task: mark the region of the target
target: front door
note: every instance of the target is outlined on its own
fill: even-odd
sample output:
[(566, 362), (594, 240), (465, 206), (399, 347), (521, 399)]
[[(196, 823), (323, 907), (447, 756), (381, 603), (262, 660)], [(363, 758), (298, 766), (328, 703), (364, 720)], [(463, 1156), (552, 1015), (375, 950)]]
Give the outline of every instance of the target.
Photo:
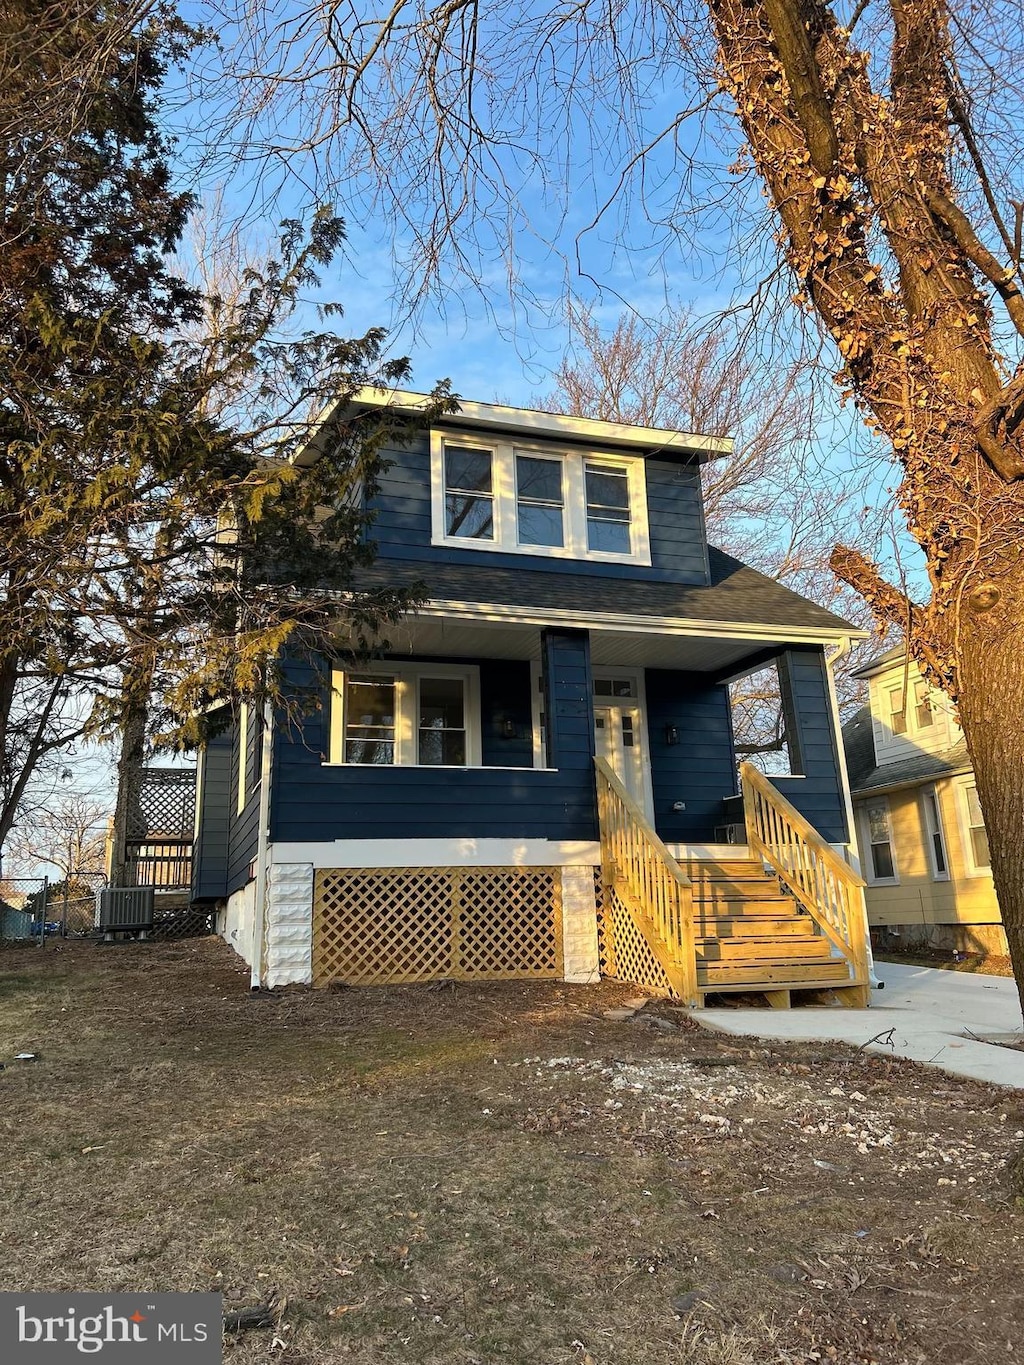
[(598, 693), (595, 697), (595, 751), (597, 756), (605, 760), (642, 811), (650, 818), (644, 760), (642, 714), (636, 698), (612, 697)]

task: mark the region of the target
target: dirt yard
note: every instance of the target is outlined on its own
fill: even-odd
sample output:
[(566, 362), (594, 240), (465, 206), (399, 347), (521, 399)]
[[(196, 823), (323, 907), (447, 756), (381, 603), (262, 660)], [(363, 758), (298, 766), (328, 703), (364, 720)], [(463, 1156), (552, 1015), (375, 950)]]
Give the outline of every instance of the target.
[(222, 1290), (227, 1310), (271, 1303), (276, 1325), (228, 1335), (228, 1364), (354, 1362), (569, 1365), (769, 1365), (773, 1362), (930, 1362), (951, 1365), (1024, 1357), (1024, 1211), (1007, 1167), (1024, 1138), (1024, 1092), (1001, 1091), (835, 1045), (748, 1045), (701, 1031), (662, 1001), (623, 1021), (602, 1016), (633, 993), (619, 986), (502, 985), (249, 995), (247, 974), (222, 942), (210, 940), (155, 946), (35, 945), (0, 953), (0, 1284), (3, 1289)]

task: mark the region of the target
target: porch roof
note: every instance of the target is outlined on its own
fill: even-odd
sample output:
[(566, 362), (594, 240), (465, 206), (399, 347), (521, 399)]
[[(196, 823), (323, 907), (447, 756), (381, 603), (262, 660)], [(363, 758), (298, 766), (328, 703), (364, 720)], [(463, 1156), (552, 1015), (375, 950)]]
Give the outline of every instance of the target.
[(439, 562), (435, 560), (381, 559), (356, 575), (355, 587), (407, 586), (417, 582), (426, 584), (428, 611), (451, 610), (453, 616), (491, 607), (513, 609), (526, 620), (533, 614), (571, 616), (579, 626), (611, 624), (611, 618), (630, 619), (657, 631), (659, 624), (706, 626), (721, 634), (721, 627), (759, 627), (770, 631), (835, 640), (867, 633), (714, 547), (709, 547), (710, 583), (698, 585), (629, 578), (595, 578), (584, 574), (498, 566), (493, 568)]

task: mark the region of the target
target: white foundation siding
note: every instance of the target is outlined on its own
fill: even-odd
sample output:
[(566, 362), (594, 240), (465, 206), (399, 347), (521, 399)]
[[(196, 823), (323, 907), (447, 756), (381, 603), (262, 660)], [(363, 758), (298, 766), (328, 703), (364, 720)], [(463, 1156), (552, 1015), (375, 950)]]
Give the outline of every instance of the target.
[(594, 869), (590, 866), (564, 866), (561, 872), (562, 929), (563, 949), (563, 977), (566, 982), (583, 984), (596, 983), (600, 978)]
[(218, 915), (218, 933), (240, 955), (247, 965), (252, 966), (252, 952), (256, 881), (251, 881), (231, 895)]
[(271, 864), (267, 887), (265, 984), (270, 988), (291, 984), (309, 984), (312, 979), (312, 950), (314, 869), (311, 863), (278, 863)]

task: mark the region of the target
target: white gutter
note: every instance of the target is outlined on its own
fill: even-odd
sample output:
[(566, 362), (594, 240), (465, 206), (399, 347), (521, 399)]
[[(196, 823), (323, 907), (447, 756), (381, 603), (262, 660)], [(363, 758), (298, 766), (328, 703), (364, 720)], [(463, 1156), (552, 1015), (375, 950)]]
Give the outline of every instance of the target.
[(845, 653), (849, 652), (852, 638), (868, 638), (870, 632), (830, 627), (792, 626), (680, 617), (624, 615), (620, 613), (523, 606), (519, 605), (432, 599), (408, 612), (405, 618), (452, 618), (489, 623), (532, 625), (571, 623), (582, 629), (590, 628), (607, 629), (633, 633), (703, 637), (720, 637), (770, 642), (837, 644), (846, 641)]
[(269, 862), (269, 825), (273, 738), (273, 709), (267, 701), (264, 705), (263, 723), (264, 731), (261, 769), (258, 823), (258, 840), (256, 866), (256, 879), (250, 985), (253, 990), (261, 987), (264, 973), (266, 910)]
[[(834, 676), (834, 665), (851, 652), (853, 641), (849, 635), (839, 641), (834, 654), (826, 660), (826, 674), (836, 746), (838, 766), (849, 838), (848, 846), (853, 867), (859, 876), (863, 874), (847, 764)], [(877, 989), (884, 989), (884, 984), (876, 975), (870, 936), (870, 929), (865, 900), (864, 907), (864, 925), (870, 986)]]

